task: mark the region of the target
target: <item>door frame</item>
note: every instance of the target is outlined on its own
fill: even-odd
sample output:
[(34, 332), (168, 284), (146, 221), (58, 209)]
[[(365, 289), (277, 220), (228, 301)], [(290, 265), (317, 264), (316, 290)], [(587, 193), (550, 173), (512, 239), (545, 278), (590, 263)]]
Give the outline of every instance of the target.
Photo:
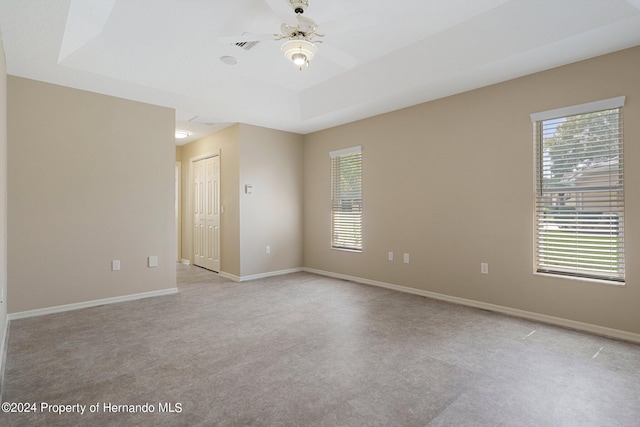
[(175, 211), (176, 219), (176, 239), (177, 243), (176, 254), (176, 262), (181, 262), (182, 260), (182, 188), (182, 162), (176, 160), (175, 165), (175, 197), (176, 213)]
[[(220, 162), (220, 171), (222, 171), (222, 167), (221, 150), (220, 149), (212, 151), (206, 152), (189, 158), (189, 168), (188, 183), (189, 187), (188, 196), (189, 199), (187, 203), (188, 213), (187, 218), (188, 229), (187, 231), (191, 239), (191, 252), (189, 260), (191, 265), (195, 265), (194, 248), (195, 240), (193, 222), (194, 202), (195, 200), (193, 184), (194, 172), (194, 163), (198, 161), (214, 157), (218, 157)], [(220, 240), (222, 240), (221, 233), (222, 235), (222, 210), (219, 209), (220, 214)], [(220, 262), (222, 265), (222, 250), (220, 250)], [(221, 207), (221, 196), (219, 199), (219, 208)], [(220, 183), (222, 180), (222, 173), (220, 173)], [(222, 185), (220, 185), (220, 190), (222, 193)], [(220, 242), (220, 248), (222, 248), (222, 242)]]

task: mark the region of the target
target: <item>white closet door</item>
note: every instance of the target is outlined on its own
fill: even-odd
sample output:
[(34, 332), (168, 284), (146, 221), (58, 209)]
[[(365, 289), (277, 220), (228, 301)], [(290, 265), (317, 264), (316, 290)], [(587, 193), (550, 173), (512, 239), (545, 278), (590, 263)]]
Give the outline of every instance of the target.
[(194, 192), (194, 204), (193, 208), (194, 224), (193, 230), (194, 254), (194, 264), (218, 272), (220, 271), (220, 168), (220, 160), (217, 156), (193, 162), (193, 168), (194, 180), (193, 184)]
[(206, 224), (205, 235), (206, 247), (205, 254), (205, 267), (215, 271), (220, 271), (220, 214), (219, 210), (220, 200), (219, 194), (220, 188), (220, 166), (219, 157), (213, 157), (205, 160), (205, 179), (206, 185), (205, 218)]
[(193, 163), (193, 194), (194, 198), (193, 209), (193, 250), (194, 264), (198, 266), (206, 267), (205, 258), (205, 216), (204, 212), (205, 204), (205, 159)]

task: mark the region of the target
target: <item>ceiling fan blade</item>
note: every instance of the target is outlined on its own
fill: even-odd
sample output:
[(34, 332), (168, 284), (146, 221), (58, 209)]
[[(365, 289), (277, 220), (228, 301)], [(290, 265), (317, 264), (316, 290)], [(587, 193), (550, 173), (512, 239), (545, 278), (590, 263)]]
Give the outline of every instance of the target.
[(332, 19), (319, 23), (318, 26), (319, 30), (323, 33), (328, 33), (345, 32), (362, 30), (376, 26), (378, 23), (376, 16), (371, 13), (363, 12), (362, 13), (354, 14)]
[(322, 43), (318, 48), (318, 54), (322, 55), (331, 61), (343, 67), (348, 70), (353, 68), (358, 65), (358, 60), (351, 55), (327, 43)]
[(217, 42), (223, 44), (231, 44), (247, 42), (258, 41), (265, 41), (274, 40), (275, 38), (274, 34), (242, 34), (244, 35), (230, 36), (218, 37)]
[(265, 2), (281, 20), (285, 22), (293, 20), (295, 14), (293, 10), (290, 5), (288, 0), (264, 0)]
[(311, 18), (304, 16), (300, 15), (296, 15), (296, 19), (299, 25), (304, 28), (305, 27), (315, 27), (318, 25)]

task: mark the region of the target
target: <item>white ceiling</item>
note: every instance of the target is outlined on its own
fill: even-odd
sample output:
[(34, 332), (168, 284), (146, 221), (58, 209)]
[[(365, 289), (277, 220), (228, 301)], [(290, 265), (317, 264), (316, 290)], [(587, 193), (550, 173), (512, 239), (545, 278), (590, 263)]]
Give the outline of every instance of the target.
[[(304, 134), (622, 49), (640, 45), (640, 0), (312, 0), (304, 16), (313, 19), (326, 36), (309, 68), (299, 72), (280, 52), (282, 41), (264, 40), (248, 51), (218, 38), (248, 34), (270, 34), (279, 32), (283, 19), (295, 24), (295, 15), (285, 0), (0, 0), (0, 26), (9, 74), (174, 108), (178, 127), (193, 132), (187, 142), (237, 122), (252, 124)], [(236, 57), (237, 65), (228, 65), (219, 60), (223, 55)]]

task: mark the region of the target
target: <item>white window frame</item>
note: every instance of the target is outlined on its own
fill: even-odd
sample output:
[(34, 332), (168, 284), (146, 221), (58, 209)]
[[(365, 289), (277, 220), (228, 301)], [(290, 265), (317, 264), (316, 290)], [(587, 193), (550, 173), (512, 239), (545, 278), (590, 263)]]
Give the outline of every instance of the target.
[[(535, 193), (534, 208), (534, 273), (582, 280), (603, 282), (608, 284), (625, 285), (624, 220), (623, 137), (623, 111), (625, 96), (620, 96), (603, 100), (557, 109), (531, 114), (534, 132), (534, 189)], [(610, 234), (614, 228), (620, 237), (605, 244), (598, 240), (590, 245), (598, 246), (597, 250), (604, 246), (612, 253), (616, 252), (616, 271), (609, 271), (586, 250), (575, 250), (573, 259), (565, 253), (557, 255), (558, 251), (563, 252), (567, 250), (553, 247), (556, 243), (551, 239), (557, 239), (547, 228), (555, 219), (548, 221), (545, 216), (548, 212), (548, 208), (554, 204), (548, 200), (554, 193), (543, 188), (543, 177), (550, 161), (545, 155), (542, 144), (544, 139), (543, 128), (545, 121), (570, 120), (574, 116), (610, 110), (618, 110), (619, 126), (619, 149), (614, 168), (609, 165), (609, 183), (619, 181), (620, 190), (611, 184), (603, 186), (610, 195), (615, 194), (622, 196), (613, 202), (616, 209), (621, 209), (621, 213), (612, 209), (606, 212), (615, 212), (620, 221), (614, 226), (609, 224)], [(590, 216), (588, 220), (580, 218), (578, 203), (587, 203), (583, 198), (585, 192), (575, 192), (571, 193), (578, 196), (574, 202), (578, 208), (574, 214), (575, 222), (570, 227), (574, 228), (574, 239), (578, 241), (583, 238), (586, 221), (595, 221)], [(570, 267), (562, 261), (548, 261), (553, 257), (566, 257), (576, 264)], [(601, 218), (595, 218), (597, 226), (601, 226), (598, 222)], [(600, 192), (599, 186), (591, 193)], [(602, 203), (599, 194), (597, 204)], [(597, 183), (601, 180), (598, 174)], [(614, 216), (610, 213), (609, 220)], [(588, 262), (584, 260), (591, 257)]]
[[(362, 146), (356, 146), (330, 152), (331, 164), (331, 172), (330, 176), (331, 184), (331, 249), (355, 252), (362, 252), (363, 248), (362, 239), (362, 217), (363, 213), (362, 202)], [(347, 189), (338, 184), (336, 167), (341, 158), (348, 158), (357, 164), (360, 169), (360, 176), (356, 178), (356, 185)], [(350, 206), (348, 212), (344, 208), (345, 204)]]

